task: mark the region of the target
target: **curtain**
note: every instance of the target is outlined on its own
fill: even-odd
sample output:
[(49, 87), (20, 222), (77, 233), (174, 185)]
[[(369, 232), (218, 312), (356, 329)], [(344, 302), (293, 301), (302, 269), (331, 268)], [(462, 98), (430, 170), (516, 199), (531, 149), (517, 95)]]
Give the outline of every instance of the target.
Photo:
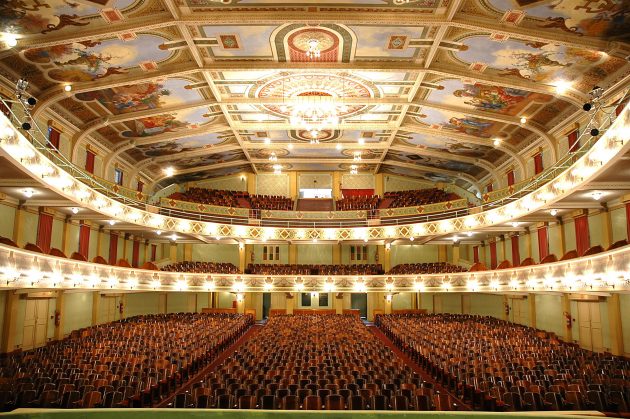
[(582, 215), (574, 219), (575, 228), (576, 244), (576, 249), (579, 256), (582, 256), (590, 246), (589, 228), (588, 219), (588, 215)]
[(486, 186), (486, 190), (488, 193), (493, 191), (493, 185), (492, 183), (488, 183)]
[(38, 228), (36, 242), (37, 246), (41, 249), (46, 253), (50, 252), (51, 239), (52, 235), (53, 217), (52, 215), (44, 212), (39, 212)]
[(497, 265), (497, 251), (496, 242), (494, 241), (490, 243), (490, 261), (491, 269), (495, 269)]
[(152, 244), (151, 247), (151, 261), (154, 262), (156, 261), (157, 246), (156, 244)]
[(139, 264), (139, 254), (140, 242), (136, 240), (133, 241), (132, 258), (132, 267), (137, 268)]
[(79, 234), (79, 247), (78, 252), (82, 255), (87, 259), (89, 255), (90, 226), (86, 224), (81, 224)]
[(539, 252), (539, 256), (540, 260), (544, 259), (549, 253), (548, 238), (547, 232), (547, 228), (546, 226), (538, 229), (538, 238)]
[(341, 191), (344, 198), (352, 197), (357, 196), (372, 196), (374, 193), (374, 189), (342, 189)]
[(137, 192), (141, 192), (143, 191), (144, 183), (142, 181), (138, 181), (137, 186)]
[(534, 166), (535, 174), (539, 174), (540, 173), (544, 170), (543, 165), (542, 153), (539, 153), (534, 156)]
[(90, 173), (94, 175), (95, 158), (95, 154), (89, 150), (86, 150), (86, 157), (85, 170)]
[(110, 236), (109, 257), (109, 264), (111, 265), (115, 265), (117, 261), (118, 238), (118, 237), (117, 233), (111, 232), (110, 231)]
[(6, 102), (6, 105), (4, 102), (0, 102), (0, 110), (6, 117), (10, 119), (11, 115), (11, 111), (10, 110), (12, 106), (12, 103), (10, 102)]
[(573, 152), (577, 150), (579, 147), (579, 143), (578, 130), (576, 130), (567, 135), (567, 141), (568, 139), (569, 152)]
[(49, 126), (48, 131), (48, 133), (49, 147), (53, 147), (58, 150), (59, 149), (60, 141), (60, 133), (58, 130), (51, 126)]
[(617, 116), (620, 115), (624, 108), (626, 104), (627, 103), (623, 102), (616, 107), (615, 112)]
[(520, 265), (520, 253), (519, 240), (519, 236), (511, 236), (512, 261), (513, 266), (515, 266), (515, 267)]
[(513, 170), (510, 170), (507, 174), (507, 182), (508, 186), (511, 186), (515, 184), (515, 175)]
[(627, 239), (630, 243), (630, 201), (625, 203), (626, 213), (626, 219), (627, 235)]
[(478, 246), (474, 246), (473, 249), (473, 262), (475, 263), (479, 263), (479, 250)]

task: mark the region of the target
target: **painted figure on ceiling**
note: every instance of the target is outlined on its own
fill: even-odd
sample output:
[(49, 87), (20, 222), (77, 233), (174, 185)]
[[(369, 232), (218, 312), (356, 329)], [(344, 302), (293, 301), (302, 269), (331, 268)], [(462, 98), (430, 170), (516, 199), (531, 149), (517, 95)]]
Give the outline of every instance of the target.
[(490, 86), (476, 83), (478, 84), (464, 84), (464, 88), (453, 91), (453, 96), (472, 99), (464, 103), (474, 106), (476, 108), (483, 110), (504, 111), (511, 106), (520, 102), (528, 96), (529, 92), (511, 88), (498, 86)]
[(458, 132), (485, 138), (490, 137), (490, 134), (485, 131), (493, 125), (491, 122), (486, 122), (477, 118), (471, 117), (464, 117), (460, 118), (456, 117), (451, 117), (447, 123), (442, 124), (443, 128), (454, 130)]

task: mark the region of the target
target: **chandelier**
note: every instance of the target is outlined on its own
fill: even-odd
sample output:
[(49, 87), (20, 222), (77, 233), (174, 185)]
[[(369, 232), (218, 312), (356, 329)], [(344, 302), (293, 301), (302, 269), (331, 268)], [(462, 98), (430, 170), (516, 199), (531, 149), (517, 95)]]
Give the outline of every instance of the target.
[(290, 120), (291, 124), (300, 128), (311, 132), (311, 136), (315, 138), (322, 127), (331, 127), (339, 124), (339, 114), (347, 112), (347, 106), (343, 104), (335, 103), (335, 98), (332, 96), (323, 96), (310, 95), (306, 96), (298, 96), (293, 98), (294, 103), (292, 105)]
[(353, 160), (356, 161), (360, 161), (362, 160), (361, 151), (356, 151), (355, 153), (354, 151)]
[(350, 168), (350, 173), (351, 175), (355, 175), (358, 174), (358, 166), (356, 165), (351, 165)]
[(275, 172), (273, 173), (277, 175), (282, 174), (282, 165), (278, 164), (274, 164), (273, 167), (274, 171)]
[(275, 152), (271, 152), (271, 153), (268, 159), (273, 162), (277, 161), (277, 156)]
[(316, 59), (320, 58), (321, 54), (321, 52), (319, 48), (319, 41), (316, 39), (311, 39), (307, 42), (308, 46), (308, 50), (306, 52), (307, 57), (310, 59)]

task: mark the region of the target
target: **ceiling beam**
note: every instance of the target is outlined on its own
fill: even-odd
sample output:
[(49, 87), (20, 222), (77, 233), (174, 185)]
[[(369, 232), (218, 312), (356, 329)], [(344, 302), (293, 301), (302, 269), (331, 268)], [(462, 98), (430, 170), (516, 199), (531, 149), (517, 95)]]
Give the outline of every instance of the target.
[(63, 199), (30, 199), (23, 201), (23, 205), (27, 206), (36, 207), (79, 207), (71, 201)]
[[(233, 161), (190, 168), (175, 171), (174, 176), (185, 174), (195, 173), (199, 172), (210, 171), (231, 167), (242, 165), (248, 165), (251, 163), (249, 161), (241, 160), (235, 160)], [(170, 177), (162, 173), (152, 181), (154, 182), (149, 186), (149, 190), (153, 190), (155, 186), (165, 179)]]
[(598, 201), (584, 202), (560, 201), (551, 205), (555, 209), (602, 209), (602, 203)]
[(622, 190), (620, 191), (630, 190), (630, 182), (615, 182), (595, 181), (581, 186), (578, 190)]
[(476, 179), (472, 176), (458, 172), (428, 166), (396, 161), (397, 160), (384, 160), (382, 164), (400, 167), (424, 172), (429, 172), (443, 174), (451, 177), (454, 179), (460, 178), (472, 184), (477, 190), (481, 191), (480, 185)]

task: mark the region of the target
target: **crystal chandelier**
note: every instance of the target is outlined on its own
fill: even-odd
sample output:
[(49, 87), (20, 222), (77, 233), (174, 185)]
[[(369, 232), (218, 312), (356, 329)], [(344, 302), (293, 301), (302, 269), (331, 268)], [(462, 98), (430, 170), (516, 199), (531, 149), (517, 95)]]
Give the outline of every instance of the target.
[(277, 175), (282, 174), (282, 165), (278, 164), (274, 164), (273, 167), (274, 171), (275, 172), (273, 173)]
[(273, 162), (277, 161), (277, 156), (275, 152), (271, 152), (271, 153), (268, 159)]
[(354, 152), (353, 160), (356, 161), (361, 161), (362, 159), (361, 152), (359, 151), (355, 151), (357, 152)]
[(310, 59), (316, 59), (320, 58), (321, 54), (321, 52), (319, 48), (319, 41), (316, 39), (310, 39), (307, 44), (308, 44), (308, 49), (306, 52), (307, 57)]
[(331, 96), (298, 96), (293, 98), (294, 102), (292, 106), (290, 120), (291, 124), (311, 132), (311, 137), (316, 137), (322, 127), (331, 127), (339, 124), (339, 114), (347, 111), (347, 106), (341, 104), (335, 103), (335, 98)]
[(355, 175), (358, 174), (358, 166), (356, 165), (351, 165), (350, 168), (350, 173), (351, 175)]

